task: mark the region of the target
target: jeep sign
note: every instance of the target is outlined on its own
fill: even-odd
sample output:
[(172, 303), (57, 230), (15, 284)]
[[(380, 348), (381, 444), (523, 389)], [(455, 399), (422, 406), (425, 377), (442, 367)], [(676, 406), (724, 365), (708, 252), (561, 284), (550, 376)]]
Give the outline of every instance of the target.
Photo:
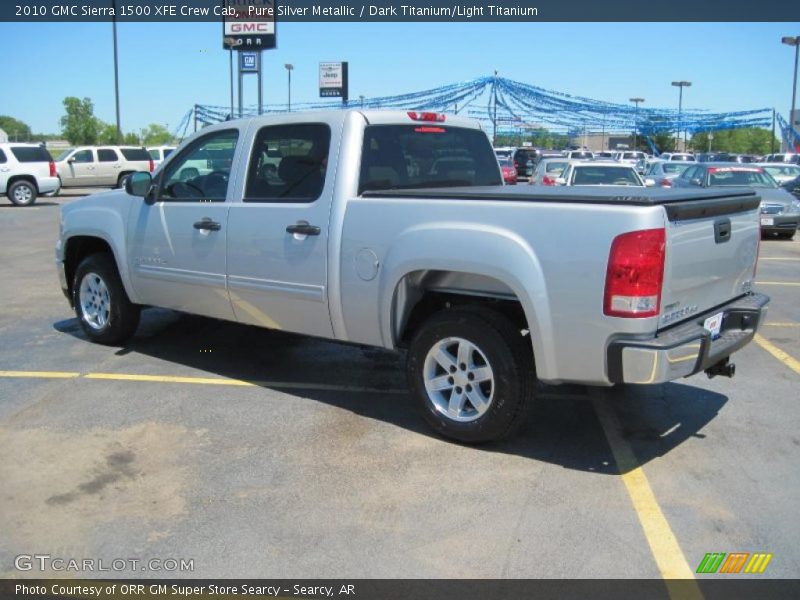
[(248, 50), (252, 51), (276, 48), (275, 9), (275, 0), (224, 0), (226, 10), (223, 19), (223, 49)]
[(319, 64), (319, 79), (320, 97), (341, 97), (345, 104), (348, 100), (348, 62), (323, 62)]

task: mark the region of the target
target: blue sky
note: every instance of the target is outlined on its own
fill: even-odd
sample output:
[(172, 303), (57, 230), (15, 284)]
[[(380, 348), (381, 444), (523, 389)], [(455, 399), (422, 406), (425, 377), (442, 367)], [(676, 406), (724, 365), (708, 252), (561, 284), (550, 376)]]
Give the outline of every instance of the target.
[[(351, 97), (390, 95), (429, 88), (491, 74), (496, 68), (502, 76), (562, 92), (623, 103), (633, 96), (645, 97), (647, 107), (677, 107), (678, 89), (670, 86), (671, 80), (684, 79), (694, 82), (684, 93), (684, 107), (722, 111), (774, 107), (787, 116), (790, 101), (794, 50), (780, 43), (781, 35), (800, 35), (800, 23), (413, 23), (278, 23), (278, 48), (264, 53), (264, 103), (286, 102), (287, 80), (284, 63), (293, 62), (292, 101), (318, 101), (317, 73), (319, 61), (349, 60)], [(22, 119), (37, 132), (58, 132), (64, 96), (92, 97), (98, 118), (114, 122), (114, 98), (111, 24), (65, 23), (1, 23), (0, 38), (4, 40), (3, 93), (0, 97), (0, 113)], [(122, 131), (138, 130), (153, 121), (174, 128), (193, 103), (229, 105), (228, 53), (221, 48), (221, 25), (216, 23), (123, 23), (118, 25)], [(245, 79), (245, 104), (256, 104), (256, 77)]]

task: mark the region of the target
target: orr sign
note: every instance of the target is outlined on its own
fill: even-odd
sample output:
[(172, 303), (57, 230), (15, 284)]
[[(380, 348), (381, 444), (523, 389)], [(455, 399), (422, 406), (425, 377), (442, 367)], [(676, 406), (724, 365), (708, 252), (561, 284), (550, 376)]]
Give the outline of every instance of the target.
[(275, 0), (224, 0), (225, 14), (223, 18), (223, 48), (227, 50), (264, 50), (276, 47), (276, 38), (275, 17), (276, 11)]

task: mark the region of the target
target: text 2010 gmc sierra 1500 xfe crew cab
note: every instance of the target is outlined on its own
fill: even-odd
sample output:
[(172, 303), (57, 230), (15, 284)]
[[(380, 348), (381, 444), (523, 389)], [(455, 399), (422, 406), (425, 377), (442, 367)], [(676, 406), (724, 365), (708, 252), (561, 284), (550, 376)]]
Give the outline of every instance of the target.
[(75, 309), (85, 334), (96, 343), (119, 344), (134, 334), (141, 307), (148, 305), (358, 344), (408, 349), (408, 383), (427, 421), (441, 434), (467, 443), (507, 436), (521, 420), (537, 378), (548, 383), (575, 382), (592, 385), (659, 383), (697, 373), (733, 375), (728, 356), (751, 340), (764, 315), (769, 298), (752, 291), (759, 243), (758, 195), (743, 189), (675, 190), (613, 187), (585, 190), (565, 188), (539, 192), (528, 186), (505, 187), (489, 140), (475, 120), (433, 113), (347, 110), (288, 114), (227, 122), (205, 128), (183, 143), (153, 176), (140, 172), (130, 177), (124, 189), (97, 194), (63, 206), (56, 255), (62, 288)]

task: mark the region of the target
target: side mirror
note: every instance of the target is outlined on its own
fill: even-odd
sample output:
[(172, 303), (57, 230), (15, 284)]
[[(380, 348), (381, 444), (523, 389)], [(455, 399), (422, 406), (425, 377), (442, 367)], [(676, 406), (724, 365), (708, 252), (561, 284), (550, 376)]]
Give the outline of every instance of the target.
[(70, 163), (74, 163), (76, 161), (75, 156), (72, 156), (68, 158), (67, 162)]
[(690, 180), (690, 183), (693, 185), (702, 187), (703, 184), (701, 179), (695, 177)]
[(644, 180), (645, 186), (650, 187), (652, 187), (656, 185), (656, 183), (655, 179), (651, 178), (645, 178)]
[(126, 178), (125, 183), (125, 190), (129, 195), (141, 197), (145, 197), (148, 193), (152, 184), (152, 178), (150, 172), (135, 172)]

